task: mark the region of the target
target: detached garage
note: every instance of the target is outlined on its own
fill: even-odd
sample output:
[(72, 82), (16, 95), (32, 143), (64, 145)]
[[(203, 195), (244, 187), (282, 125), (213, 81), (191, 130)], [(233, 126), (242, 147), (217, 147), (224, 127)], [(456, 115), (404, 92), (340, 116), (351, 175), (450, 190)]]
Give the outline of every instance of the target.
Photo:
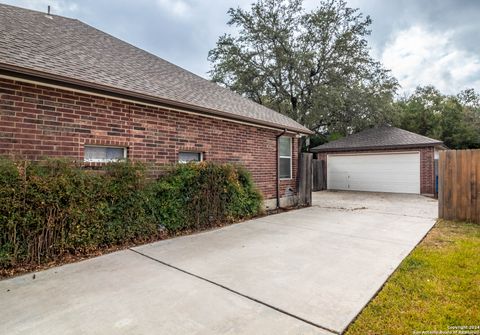
[(343, 190), (381, 192), (408, 193), (431, 195), (435, 194), (435, 160), (438, 156), (438, 150), (446, 149), (442, 142), (401, 129), (388, 126), (383, 126), (376, 128), (372, 128), (323, 145), (317, 146), (311, 150), (316, 153), (318, 159), (325, 161), (327, 184), (327, 189), (334, 190)]

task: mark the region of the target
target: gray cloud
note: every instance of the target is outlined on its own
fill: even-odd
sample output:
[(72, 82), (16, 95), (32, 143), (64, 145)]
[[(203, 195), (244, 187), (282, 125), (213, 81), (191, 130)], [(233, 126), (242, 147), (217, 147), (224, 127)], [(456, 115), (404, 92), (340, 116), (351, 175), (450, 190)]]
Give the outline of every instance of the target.
[[(480, 43), (478, 43), (478, 33), (480, 29), (480, 1), (474, 0), (433, 0), (429, 1), (407, 0), (390, 1), (378, 0), (347, 0), (351, 6), (360, 8), (362, 12), (370, 15), (373, 19), (372, 34), (369, 40), (374, 55), (390, 68), (402, 85), (404, 91), (411, 92), (418, 85), (433, 84), (446, 93), (456, 93), (460, 90), (471, 87), (480, 90)], [(400, 52), (404, 52), (403, 57), (396, 57)], [(392, 55), (392, 49), (398, 53)], [(428, 50), (423, 49), (428, 44)]]
[(427, 1), (409, 0), (386, 1), (384, 0), (347, 0), (352, 7), (358, 7), (362, 12), (370, 15), (373, 19), (373, 29), (371, 42), (377, 47), (383, 48), (394, 32), (406, 29), (415, 25), (423, 25), (433, 31), (440, 32), (450, 31), (455, 33), (455, 40), (459, 47), (464, 48), (473, 52), (480, 50), (480, 45), (477, 41), (480, 27), (480, 1), (476, 0), (431, 0)]
[[(384, 63), (400, 81), (405, 91), (409, 92), (417, 85), (433, 84), (449, 94), (468, 87), (473, 87), (480, 91), (480, 43), (478, 43), (480, 0), (432, 0), (428, 1), (410, 0), (387, 1), (383, 0), (347, 0), (350, 6), (360, 8), (360, 11), (371, 16), (373, 20), (372, 34), (369, 40), (373, 55)], [(247, 7), (254, 0), (225, 0), (217, 1), (195, 0), (118, 0), (114, 2), (106, 0), (3, 0), (4, 3), (45, 11), (48, 4), (52, 5), (55, 14), (73, 17), (155, 54), (204, 77), (210, 68), (207, 59), (207, 52), (213, 48), (218, 37), (229, 29), (226, 24), (228, 18), (226, 13), (229, 7)], [(317, 5), (318, 0), (305, 0), (305, 7), (312, 8)]]

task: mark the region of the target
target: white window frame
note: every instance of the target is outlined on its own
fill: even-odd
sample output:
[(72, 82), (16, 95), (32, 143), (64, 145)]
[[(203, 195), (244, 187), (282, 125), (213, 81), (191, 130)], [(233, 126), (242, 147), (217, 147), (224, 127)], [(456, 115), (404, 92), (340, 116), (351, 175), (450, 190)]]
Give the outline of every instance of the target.
[[(282, 180), (290, 180), (292, 179), (293, 169), (293, 163), (292, 165), (293, 159), (292, 140), (292, 138), (288, 136), (281, 136), (279, 139), (279, 143), (281, 138), (287, 138), (289, 141), (290, 155), (288, 156), (284, 156), (280, 155), (280, 142), (278, 145), (278, 171), (279, 179)], [(288, 158), (290, 161), (290, 176), (288, 177), (280, 177), (280, 159), (283, 158)]]
[[(197, 151), (182, 150), (178, 152), (178, 157), (177, 162), (180, 164), (186, 164), (192, 162), (198, 163), (204, 161), (204, 156), (203, 152)], [(180, 154), (182, 154), (183, 153), (188, 153), (195, 154), (199, 154), (200, 161), (190, 161), (188, 162), (180, 161)]]
[[(128, 149), (129, 148), (121, 146), (103, 145), (94, 145), (86, 144), (88, 145), (84, 145), (84, 162), (93, 163), (108, 163), (121, 161), (127, 159), (127, 155)], [(87, 147), (102, 148), (108, 148), (123, 149), (123, 158), (121, 159), (87, 159), (85, 156), (85, 150)]]

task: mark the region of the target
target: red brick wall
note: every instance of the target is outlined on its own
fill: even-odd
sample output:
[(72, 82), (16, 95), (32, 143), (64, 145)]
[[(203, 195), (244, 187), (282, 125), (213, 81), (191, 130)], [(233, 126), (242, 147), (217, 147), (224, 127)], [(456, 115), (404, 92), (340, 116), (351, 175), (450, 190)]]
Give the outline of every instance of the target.
[[(393, 152), (398, 151), (402, 152), (409, 151), (416, 151), (420, 152), (420, 190), (421, 194), (434, 194), (435, 192), (434, 160), (434, 147), (412, 147), (410, 148), (386, 149), (367, 150), (363, 150), (342, 152), (334, 152), (337, 153), (355, 153), (382, 152)], [(327, 153), (322, 152), (316, 154), (317, 159), (327, 160)], [(330, 154), (334, 154), (333, 152)], [(326, 177), (326, 170), (325, 175)]]
[[(0, 155), (14, 155), (34, 160), (46, 157), (69, 157), (83, 162), (83, 149), (85, 144), (127, 146), (129, 159), (161, 165), (178, 161), (178, 152), (184, 150), (203, 151), (205, 160), (220, 162), (235, 162), (243, 164), (252, 174), (255, 181), (267, 200), (276, 197), (276, 155), (275, 136), (281, 132), (262, 128), (155, 107), (69, 91), (0, 78)], [(280, 196), (284, 194), (287, 187), (296, 189), (297, 139), (293, 139), (293, 179), (281, 181)]]

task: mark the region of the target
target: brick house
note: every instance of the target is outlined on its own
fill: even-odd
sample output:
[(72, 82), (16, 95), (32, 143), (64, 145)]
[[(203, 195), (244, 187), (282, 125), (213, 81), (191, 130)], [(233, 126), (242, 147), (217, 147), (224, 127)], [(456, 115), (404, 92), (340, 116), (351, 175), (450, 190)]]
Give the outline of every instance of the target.
[(275, 206), (279, 197), (290, 202), (297, 189), (297, 175), (298, 139), (311, 131), (289, 118), (232, 92), (153, 55), (76, 20), (0, 4), (0, 155), (13, 155), (35, 160), (47, 157), (67, 157), (83, 162), (88, 166), (98, 166), (124, 157), (157, 165), (198, 160), (241, 163), (249, 170), (265, 198), (267, 206)]
[(312, 148), (312, 152), (316, 153), (316, 158), (325, 161), (325, 173), (327, 180), (327, 189), (405, 193), (432, 195), (436, 194), (436, 176), (435, 161), (438, 157), (438, 150), (446, 149), (442, 141), (437, 140), (423, 136), (398, 128), (387, 126), (373, 128)]

